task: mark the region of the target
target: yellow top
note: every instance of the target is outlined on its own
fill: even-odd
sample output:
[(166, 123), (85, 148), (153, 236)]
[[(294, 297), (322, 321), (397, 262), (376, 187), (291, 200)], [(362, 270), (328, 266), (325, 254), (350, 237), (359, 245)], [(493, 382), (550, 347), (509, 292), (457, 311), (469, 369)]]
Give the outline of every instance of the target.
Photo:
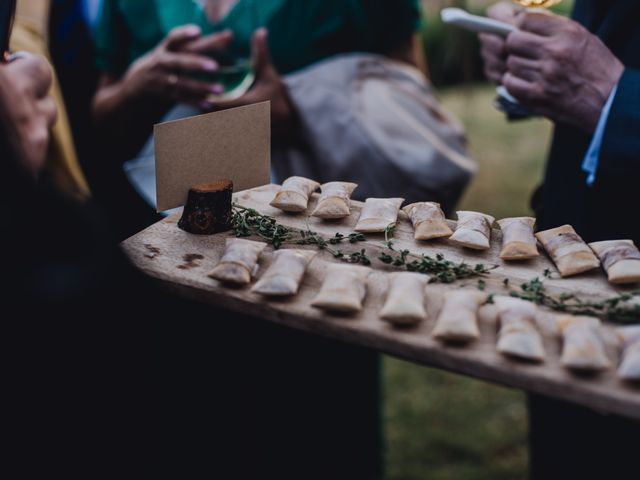
[[(68, 117), (58, 81), (54, 74), (54, 79), (50, 93), (56, 104), (58, 111), (57, 123), (52, 127), (49, 150), (45, 164), (45, 169), (50, 172), (57, 186), (65, 193), (79, 200), (84, 200), (90, 196), (89, 187), (79, 163), (73, 140)], [(16, 17), (10, 45), (12, 51), (25, 51), (43, 56), (50, 61), (47, 39), (48, 35), (49, 0), (18, 0), (17, 5)]]

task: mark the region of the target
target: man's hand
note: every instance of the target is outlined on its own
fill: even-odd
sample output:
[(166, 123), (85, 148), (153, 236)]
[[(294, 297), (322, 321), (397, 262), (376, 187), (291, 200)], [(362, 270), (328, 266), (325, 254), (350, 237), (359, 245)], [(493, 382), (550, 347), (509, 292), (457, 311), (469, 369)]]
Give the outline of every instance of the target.
[(596, 35), (592, 34), (575, 21), (559, 16), (541, 13), (524, 13), (518, 21), (520, 30), (512, 33), (506, 38), (505, 49), (508, 56), (506, 64), (507, 71), (502, 78), (502, 85), (524, 105), (556, 122), (570, 124), (590, 133), (594, 132), (605, 104), (612, 90), (623, 74), (624, 66)]
[(256, 74), (256, 80), (251, 90), (237, 100), (229, 101), (209, 101), (209, 110), (221, 110), (271, 100), (271, 111), (273, 132), (276, 139), (286, 136), (294, 125), (295, 121), (294, 108), (290, 100), (287, 88), (272, 62), (268, 46), (268, 33), (266, 29), (258, 29), (254, 35), (252, 42), (253, 61)]
[[(173, 29), (164, 40), (153, 50), (132, 64), (122, 80), (122, 85), (127, 97), (132, 99), (141, 98), (157, 98), (174, 102), (181, 102), (199, 105), (211, 95), (222, 93), (222, 87), (214, 83), (188, 77), (194, 74), (215, 74), (219, 65), (210, 57), (205, 55), (203, 51), (224, 50), (232, 41), (232, 35), (229, 31), (201, 38), (201, 29), (193, 24)], [(199, 48), (189, 48), (193, 44), (197, 44)]]
[[(483, 33), (479, 35), (481, 43), (481, 54), (484, 61), (484, 71), (487, 78), (494, 83), (501, 84), (502, 78), (506, 71), (507, 53), (505, 47), (506, 39), (494, 34)], [(494, 4), (487, 11), (487, 16), (500, 21), (514, 25), (518, 25), (518, 15), (519, 11), (514, 3), (505, 1)]]
[(7, 136), (9, 146), (16, 157), (29, 172), (36, 177), (44, 162), (49, 142), (49, 129), (55, 122), (57, 113), (54, 101), (48, 95), (52, 80), (52, 71), (48, 64), (43, 58), (22, 53), (19, 58), (6, 65), (0, 65), (0, 118)]

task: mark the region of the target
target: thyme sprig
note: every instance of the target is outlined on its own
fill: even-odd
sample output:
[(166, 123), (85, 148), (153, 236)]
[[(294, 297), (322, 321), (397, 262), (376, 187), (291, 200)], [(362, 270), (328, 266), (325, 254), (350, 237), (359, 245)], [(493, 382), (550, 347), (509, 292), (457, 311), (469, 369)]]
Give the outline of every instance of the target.
[(302, 237), (294, 243), (298, 245), (314, 245), (321, 250), (326, 250), (333, 255), (333, 257), (349, 263), (371, 265), (371, 261), (367, 255), (365, 249), (353, 253), (347, 254), (341, 250), (331, 247), (347, 241), (351, 244), (355, 244), (367, 240), (363, 234), (353, 233), (346, 236), (337, 232), (333, 237), (327, 239), (315, 232), (311, 231), (307, 225), (307, 230), (301, 230), (297, 233)]
[(351, 253), (347, 253), (332, 247), (345, 242), (353, 244), (366, 240), (365, 235), (358, 233), (346, 235), (337, 232), (332, 238), (325, 238), (310, 229), (308, 225), (306, 230), (291, 229), (280, 224), (272, 217), (264, 215), (253, 209), (234, 204), (232, 212), (232, 228), (237, 237), (258, 236), (277, 249), (285, 244), (308, 245), (314, 245), (321, 250), (327, 250), (336, 258), (349, 263), (357, 263), (370, 266), (371, 262), (364, 249)]
[(294, 236), (293, 230), (278, 223), (274, 218), (260, 214), (258, 211), (235, 204), (233, 204), (231, 225), (234, 232), (237, 237), (259, 236), (276, 249), (278, 249), (285, 243), (291, 240)]
[(383, 263), (397, 267), (403, 267), (410, 271), (425, 274), (430, 276), (430, 283), (452, 283), (458, 280), (475, 277), (481, 277), (490, 273), (490, 271), (498, 267), (498, 265), (493, 265), (489, 266), (482, 264), (478, 264), (472, 266), (464, 262), (456, 263), (446, 259), (443, 254), (436, 254), (435, 258), (424, 254), (415, 254), (408, 250), (400, 250), (395, 249), (393, 241), (386, 238), (386, 247), (392, 253), (384, 252), (379, 256), (379, 260)]
[[(337, 245), (345, 243), (354, 244), (365, 241), (366, 237), (360, 233), (353, 233), (346, 235), (337, 232), (334, 237), (326, 238), (311, 230), (307, 224), (306, 230), (294, 229), (279, 224), (274, 218), (263, 215), (253, 209), (234, 204), (232, 215), (232, 227), (237, 237), (259, 236), (278, 250), (283, 244), (309, 245), (314, 246), (320, 250), (326, 250), (335, 258), (350, 263), (366, 265), (371, 265), (372, 262), (365, 249), (348, 253), (336, 248)], [(385, 239), (384, 246), (387, 251), (383, 251), (378, 258), (383, 263), (430, 276), (430, 283), (452, 283), (461, 279), (485, 276), (498, 265), (487, 266), (483, 264), (472, 266), (465, 263), (456, 263), (446, 259), (442, 254), (437, 254), (435, 258), (427, 255), (413, 253), (408, 250), (397, 251), (394, 246), (393, 236), (395, 232), (395, 225), (391, 225), (384, 231)]]
[(547, 307), (555, 311), (576, 315), (596, 316), (613, 323), (628, 324), (640, 323), (640, 303), (629, 303), (633, 298), (640, 297), (640, 290), (631, 291), (600, 301), (583, 300), (574, 294), (564, 293), (554, 296), (547, 293), (544, 283), (538, 277), (529, 282), (522, 284), (519, 291), (510, 291), (511, 296), (536, 303)]

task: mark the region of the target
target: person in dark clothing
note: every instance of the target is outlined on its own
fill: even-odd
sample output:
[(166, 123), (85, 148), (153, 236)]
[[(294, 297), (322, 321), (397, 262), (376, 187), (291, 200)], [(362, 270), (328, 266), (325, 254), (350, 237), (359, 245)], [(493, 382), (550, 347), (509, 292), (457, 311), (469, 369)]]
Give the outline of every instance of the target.
[[(488, 79), (503, 85), (527, 108), (554, 121), (555, 131), (543, 184), (533, 197), (533, 206), (538, 218), (538, 228), (542, 230), (570, 223), (587, 242), (630, 238), (640, 245), (640, 222), (632, 211), (640, 202), (640, 54), (640, 4), (635, 0), (576, 0), (572, 19), (515, 10), (511, 3), (497, 4), (488, 11), (491, 17), (517, 25), (519, 29), (504, 40), (492, 35), (482, 35), (483, 53)], [(637, 440), (640, 436), (640, 423), (630, 420), (600, 413), (537, 395), (529, 395), (531, 454), (531, 475), (535, 479), (576, 478), (627, 478), (636, 468)]]
[(159, 290), (127, 262), (99, 208), (65, 197), (41, 171), (47, 148), (49, 126), (55, 121), (55, 108), (47, 95), (52, 74), (44, 59), (27, 55), (0, 67), (0, 212), (0, 250), (4, 254), (2, 303), (9, 374), (4, 400), (11, 415), (4, 430), (12, 445), (6, 456), (13, 458), (24, 477), (61, 476), (65, 478), (185, 478), (374, 479), (381, 477), (377, 355), (214, 308), (181, 301)]

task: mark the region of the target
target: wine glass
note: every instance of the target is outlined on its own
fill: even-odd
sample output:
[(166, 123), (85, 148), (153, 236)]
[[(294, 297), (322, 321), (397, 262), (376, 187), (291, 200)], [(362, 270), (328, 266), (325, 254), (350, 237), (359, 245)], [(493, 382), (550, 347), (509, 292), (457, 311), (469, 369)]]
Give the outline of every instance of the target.
[(512, 0), (516, 3), (526, 8), (539, 8), (548, 9), (558, 4), (563, 0)]
[[(207, 78), (212, 82), (220, 84), (223, 88), (223, 93), (211, 96), (211, 100), (234, 100), (245, 94), (251, 87), (255, 80), (255, 75), (251, 55), (251, 34), (260, 27), (259, 14), (256, 0), (241, 0), (232, 4), (226, 15), (234, 18), (230, 29), (234, 34), (234, 39), (231, 45), (224, 51), (212, 52), (211, 56), (216, 60), (219, 66), (218, 70)], [(222, 29), (226, 27), (224, 18), (214, 20), (207, 17), (207, 2), (217, 0), (193, 0), (196, 9), (195, 17), (210, 22), (215, 30), (220, 25)], [(238, 25), (237, 31), (232, 25)]]

